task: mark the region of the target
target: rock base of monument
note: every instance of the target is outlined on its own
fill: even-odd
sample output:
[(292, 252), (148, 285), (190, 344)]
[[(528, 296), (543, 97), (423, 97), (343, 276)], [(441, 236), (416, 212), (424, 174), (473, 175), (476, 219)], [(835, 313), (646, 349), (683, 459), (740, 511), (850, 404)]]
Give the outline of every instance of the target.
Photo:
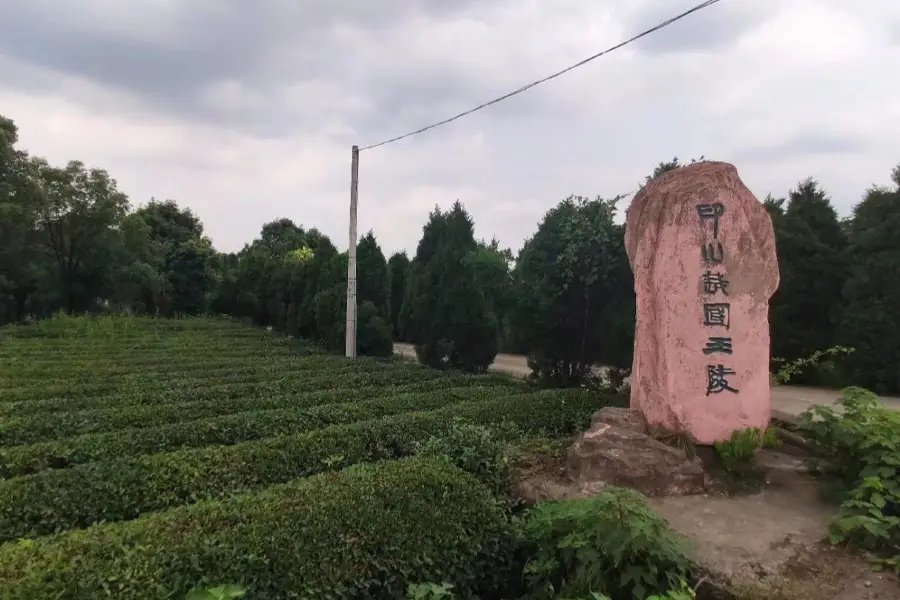
[(641, 414), (633, 409), (606, 407), (593, 415), (590, 428), (577, 440), (569, 450), (566, 462), (566, 472), (569, 479), (580, 488), (597, 488), (603, 485), (613, 485), (635, 489), (649, 496), (679, 496), (703, 493), (711, 486), (711, 480), (699, 458), (689, 456), (684, 450), (665, 444), (652, 437)]

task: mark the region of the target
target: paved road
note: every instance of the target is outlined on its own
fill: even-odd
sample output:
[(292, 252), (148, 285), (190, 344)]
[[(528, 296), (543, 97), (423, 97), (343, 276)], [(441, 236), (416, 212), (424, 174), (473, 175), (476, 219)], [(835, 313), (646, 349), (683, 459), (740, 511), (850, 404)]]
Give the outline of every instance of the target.
[[(772, 388), (773, 415), (783, 418), (797, 416), (812, 405), (831, 405), (839, 398), (839, 392), (830, 389), (799, 386), (781, 385)], [(525, 377), (530, 371), (527, 366), (526, 357), (518, 355), (498, 354), (490, 369), (496, 371), (509, 373), (519, 377)], [(406, 358), (415, 359), (415, 354), (412, 344), (394, 344), (394, 352)], [(889, 407), (895, 410), (900, 410), (900, 398), (890, 397), (882, 397), (882, 401)]]

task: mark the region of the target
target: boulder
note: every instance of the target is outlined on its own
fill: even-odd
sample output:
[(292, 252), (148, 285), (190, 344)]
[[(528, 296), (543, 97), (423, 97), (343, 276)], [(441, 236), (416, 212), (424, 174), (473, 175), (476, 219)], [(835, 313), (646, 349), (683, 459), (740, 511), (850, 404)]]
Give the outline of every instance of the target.
[(682, 495), (701, 493), (706, 489), (709, 481), (699, 458), (691, 458), (682, 450), (662, 443), (646, 433), (646, 425), (638, 411), (606, 408), (593, 415), (591, 426), (569, 450), (566, 463), (567, 476), (577, 485), (583, 487), (595, 487), (599, 484), (629, 487), (651, 496)]
[(773, 226), (768, 212), (743, 183), (734, 166), (721, 162), (698, 162), (653, 178), (634, 198), (627, 212), (625, 239), (627, 254), (634, 276), (637, 301), (635, 347), (631, 380), (631, 407), (640, 410), (650, 427), (685, 433), (702, 445), (729, 438), (734, 431), (750, 427), (766, 429), (771, 415), (768, 303), (780, 282)]
[(647, 425), (640, 411), (628, 408), (610, 407), (604, 407), (592, 415), (591, 422), (592, 427), (602, 423), (616, 426), (642, 433), (647, 433)]

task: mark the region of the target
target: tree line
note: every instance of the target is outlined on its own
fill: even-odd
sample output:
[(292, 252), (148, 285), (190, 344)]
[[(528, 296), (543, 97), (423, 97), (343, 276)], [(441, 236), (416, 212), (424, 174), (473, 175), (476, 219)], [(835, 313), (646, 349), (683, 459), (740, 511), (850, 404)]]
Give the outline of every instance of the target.
[[(60, 310), (75, 313), (110, 311), (169, 316), (209, 313), (231, 315), (317, 342), (336, 352), (344, 348), (347, 258), (324, 233), (284, 218), (264, 224), (258, 237), (235, 253), (216, 252), (196, 214), (170, 200), (150, 202), (135, 209), (107, 172), (76, 161), (57, 167), (17, 146), (17, 129), (12, 121), (0, 116), (0, 324), (50, 316)], [(582, 384), (594, 364), (609, 365), (620, 377), (632, 366), (635, 302), (633, 281), (624, 248), (624, 225), (614, 222), (622, 198), (570, 196), (548, 211), (516, 256), (497, 242), (476, 239), (473, 220), (461, 203), (429, 213), (413, 257), (402, 252), (386, 257), (372, 231), (361, 237), (357, 248), (358, 350), (361, 354), (390, 355), (393, 341), (412, 342), (423, 361), (434, 366), (483, 372), (499, 351), (526, 354), (536, 378), (555, 386)], [(900, 165), (891, 174), (892, 185), (868, 188), (848, 219), (840, 219), (825, 189), (815, 179), (803, 179), (784, 197), (767, 196), (764, 202), (774, 221), (782, 283), (770, 306), (772, 356), (792, 361), (840, 345), (854, 350), (803, 375), (805, 382), (832, 385), (857, 384), (886, 393), (900, 390)], [(645, 180), (682, 166), (677, 158), (659, 164)]]

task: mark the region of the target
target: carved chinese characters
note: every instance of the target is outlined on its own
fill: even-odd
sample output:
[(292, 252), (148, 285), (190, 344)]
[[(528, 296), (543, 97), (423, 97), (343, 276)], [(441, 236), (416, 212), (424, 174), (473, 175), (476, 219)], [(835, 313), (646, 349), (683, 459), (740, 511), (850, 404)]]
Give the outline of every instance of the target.
[[(702, 276), (703, 291), (713, 302), (703, 302), (703, 327), (722, 327), (727, 331), (730, 326), (730, 303), (726, 301), (716, 301), (717, 293), (727, 297), (728, 281), (722, 269), (724, 260), (724, 248), (719, 240), (720, 217), (724, 214), (724, 206), (720, 203), (712, 204), (697, 204), (697, 211), (701, 222), (712, 221), (712, 241), (704, 243), (702, 250), (702, 260), (708, 267)], [(735, 393), (739, 391), (729, 384), (727, 377), (735, 374), (734, 370), (724, 364), (707, 364), (706, 379), (706, 395), (717, 394), (724, 391)], [(704, 354), (711, 355), (718, 352), (733, 354), (732, 337), (710, 336), (703, 350)], [(715, 261), (710, 257), (719, 257)], [(709, 267), (717, 270), (712, 272)]]

